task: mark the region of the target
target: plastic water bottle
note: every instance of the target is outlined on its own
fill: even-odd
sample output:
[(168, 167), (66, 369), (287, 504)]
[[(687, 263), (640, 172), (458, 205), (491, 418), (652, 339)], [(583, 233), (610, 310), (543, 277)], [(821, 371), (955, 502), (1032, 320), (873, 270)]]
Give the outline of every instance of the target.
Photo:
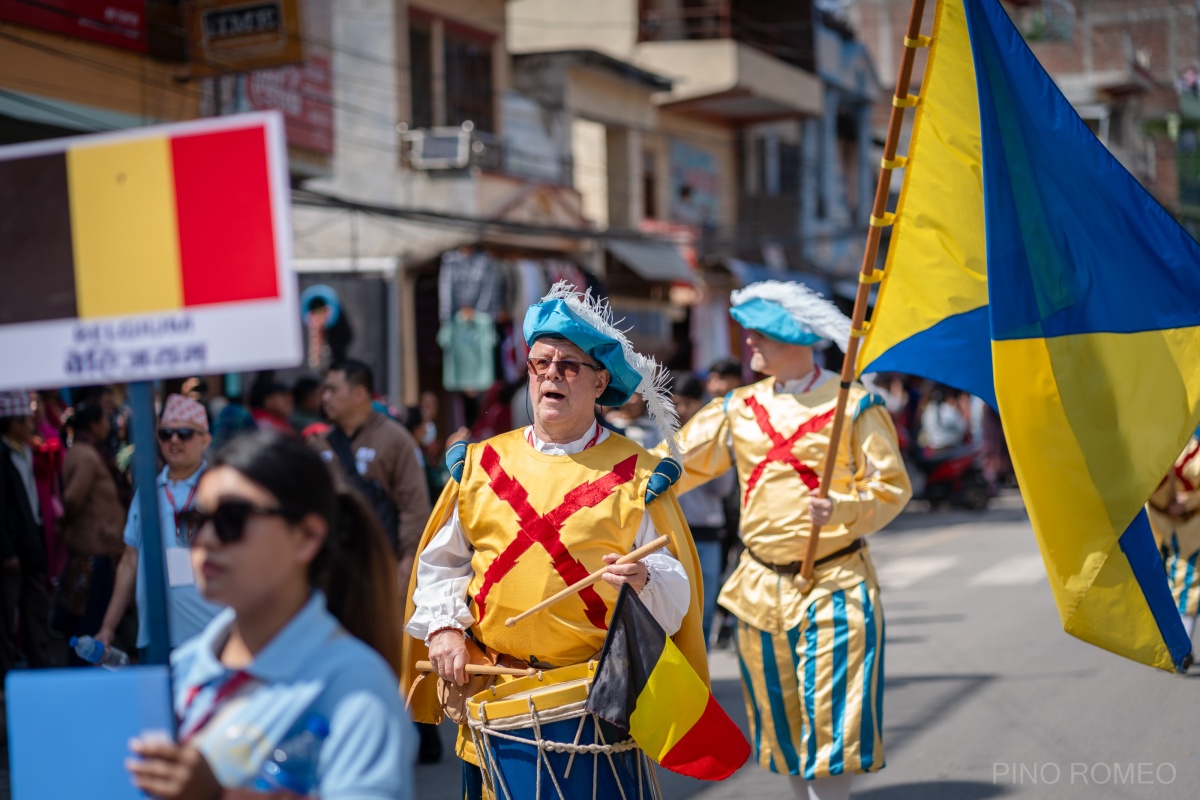
[(73, 647), (78, 656), (89, 663), (112, 670), (129, 665), (130, 661), (129, 656), (121, 650), (113, 647), (107, 647), (101, 642), (89, 636), (69, 638), (69, 645)]
[(302, 731), (279, 744), (265, 762), (252, 788), (267, 791), (283, 789), (302, 796), (314, 796), (318, 785), (317, 768), (321, 745), (329, 733), (328, 722), (320, 717), (311, 715)]

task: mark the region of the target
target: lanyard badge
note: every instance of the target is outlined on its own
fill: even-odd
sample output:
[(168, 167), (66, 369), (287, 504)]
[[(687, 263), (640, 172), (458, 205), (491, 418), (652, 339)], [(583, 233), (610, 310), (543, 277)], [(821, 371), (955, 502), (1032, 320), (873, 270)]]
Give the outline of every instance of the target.
[(166, 495), (172, 510), (175, 530), (175, 538), (177, 547), (190, 547), (191, 529), (181, 518), (181, 513), (192, 507), (198, 485), (198, 480), (191, 488), (182, 509), (176, 507), (174, 496), (168, 485)]

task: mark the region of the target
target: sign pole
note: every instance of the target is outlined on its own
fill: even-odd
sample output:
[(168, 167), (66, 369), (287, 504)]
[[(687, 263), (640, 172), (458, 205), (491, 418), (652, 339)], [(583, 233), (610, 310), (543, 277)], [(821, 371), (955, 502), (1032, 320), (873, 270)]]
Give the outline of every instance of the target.
[(162, 539), (157, 488), (158, 464), (157, 423), (153, 401), (152, 383), (140, 381), (129, 384), (129, 395), (132, 407), (134, 453), (133, 470), (135, 487), (139, 502), (141, 549), (140, 556), (145, 583), (144, 599), (146, 603), (145, 616), (149, 629), (149, 642), (146, 663), (168, 665), (170, 650), (165, 552)]

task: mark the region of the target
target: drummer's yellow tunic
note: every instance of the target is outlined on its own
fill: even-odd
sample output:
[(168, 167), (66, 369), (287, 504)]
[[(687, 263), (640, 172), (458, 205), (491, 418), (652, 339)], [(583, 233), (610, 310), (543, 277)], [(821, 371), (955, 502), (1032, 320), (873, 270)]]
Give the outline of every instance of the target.
[[(528, 444), (522, 431), (513, 431), (468, 447), (460, 480), (449, 482), (430, 518), (418, 554), (457, 508), (464, 533), (474, 550), (468, 600), (476, 619), (470, 633), (482, 644), (514, 657), (559, 666), (582, 663), (596, 656), (602, 648), (617, 592), (603, 581), (509, 628), (503, 622), (603, 566), (603, 555), (631, 551), (644, 515), (649, 513), (659, 534), (671, 536), (670, 552), (681, 562), (688, 574), (692, 597), (689, 610), (673, 640), (707, 684), (708, 672), (700, 625), (701, 578), (695, 548), (672, 489), (646, 504), (647, 483), (661, 460), (622, 435), (612, 434), (595, 446), (573, 455), (546, 455)], [(416, 721), (438, 722), (441, 716), (433, 691), (433, 681), (425, 681), (414, 696), (412, 711)], [(407, 650), (402, 685), (408, 688), (415, 678), (414, 663), (427, 657), (424, 644), (406, 637)], [(416, 575), (414, 570), (405, 619), (412, 616)], [(460, 755), (474, 762), (473, 756), (460, 734)]]
[[(1173, 466), (1173, 482), (1169, 473), (1149, 500), (1147, 507), (1149, 520), (1159, 546), (1164, 550), (1166, 571), (1179, 614), (1186, 616), (1200, 615), (1200, 506), (1200, 439), (1192, 438)], [(1172, 484), (1176, 493), (1185, 495), (1185, 512), (1180, 516), (1171, 516), (1166, 510), (1173, 500)]]
[[(742, 503), (741, 536), (747, 550), (722, 590), (718, 602), (739, 618), (738, 645), (752, 742), (761, 767), (810, 779), (847, 772), (874, 771), (884, 765), (881, 733), (883, 617), (875, 574), (866, 548), (816, 569), (814, 589), (806, 596), (798, 589), (799, 579), (781, 576), (753, 559), (750, 552), (773, 565), (801, 561), (812, 526), (809, 506), (829, 445), (838, 385), (834, 380), (800, 395), (776, 392), (773, 378), (739, 389), (703, 408), (683, 429), (680, 438), (686, 473), (676, 488), (681, 494), (736, 466)], [(830, 493), (835, 502), (832, 520), (820, 532), (818, 560), (887, 525), (912, 496), (891, 419), (876, 397), (854, 383)]]

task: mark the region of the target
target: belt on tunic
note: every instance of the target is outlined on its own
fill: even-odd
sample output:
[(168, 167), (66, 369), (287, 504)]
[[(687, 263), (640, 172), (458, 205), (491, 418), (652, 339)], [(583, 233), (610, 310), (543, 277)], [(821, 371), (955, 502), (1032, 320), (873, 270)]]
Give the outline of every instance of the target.
[[(796, 561), (784, 564), (776, 564), (762, 559), (747, 547), (746, 551), (754, 561), (780, 575), (784, 576), (793, 577), (801, 573), (803, 561)], [(814, 568), (859, 551), (865, 546), (865, 540), (860, 537), (847, 546), (815, 561)]]

